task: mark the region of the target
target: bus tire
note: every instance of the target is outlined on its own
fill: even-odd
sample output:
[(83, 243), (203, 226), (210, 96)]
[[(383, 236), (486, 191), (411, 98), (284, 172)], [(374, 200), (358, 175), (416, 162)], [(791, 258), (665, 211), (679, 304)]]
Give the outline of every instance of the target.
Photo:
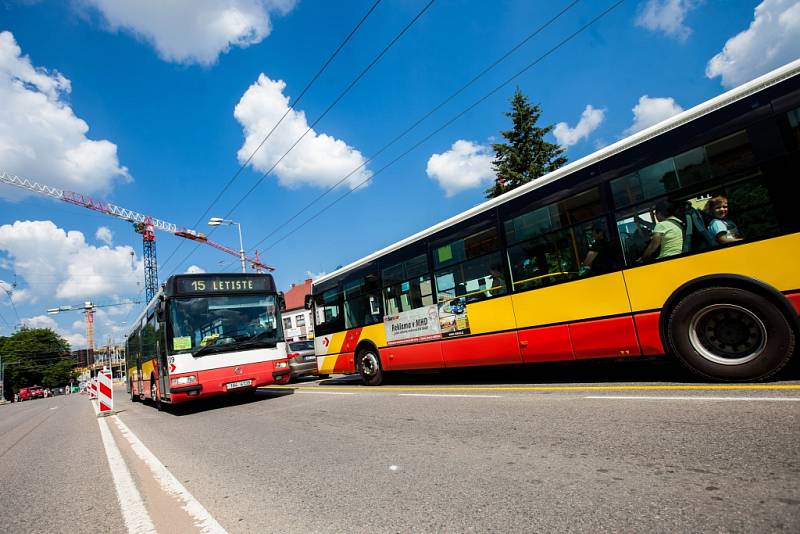
[(723, 381), (741, 381), (764, 380), (781, 370), (791, 359), (795, 346), (795, 333), (788, 319), (772, 301), (761, 295), (744, 289), (732, 287), (708, 287), (694, 292), (682, 299), (671, 311), (666, 328), (669, 346), (678, 359), (693, 372), (706, 378)]
[(151, 393), (151, 399), (154, 406), (158, 411), (163, 411), (163, 406), (159, 397), (157, 389), (157, 385), (155, 377), (151, 377), (151, 387), (150, 385)]
[(357, 360), (358, 366), (358, 370), (361, 376), (363, 384), (369, 386), (377, 386), (382, 383), (384, 376), (378, 351), (371, 347), (364, 347), (358, 354)]

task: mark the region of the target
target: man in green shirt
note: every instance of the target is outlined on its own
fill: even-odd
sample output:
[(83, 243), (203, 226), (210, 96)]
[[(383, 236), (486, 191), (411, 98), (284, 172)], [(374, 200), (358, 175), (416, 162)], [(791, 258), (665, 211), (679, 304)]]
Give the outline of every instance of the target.
[(657, 251), (659, 250), (658, 259), (680, 254), (683, 248), (683, 243), (684, 223), (676, 216), (677, 210), (675, 204), (666, 200), (662, 200), (657, 203), (655, 207), (657, 223), (653, 229), (650, 241), (647, 246), (638, 262), (646, 261)]

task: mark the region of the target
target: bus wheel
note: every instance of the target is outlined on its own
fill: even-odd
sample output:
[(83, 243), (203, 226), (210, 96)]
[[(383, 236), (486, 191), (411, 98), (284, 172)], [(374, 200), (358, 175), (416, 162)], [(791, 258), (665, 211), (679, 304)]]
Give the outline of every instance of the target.
[(795, 348), (795, 332), (785, 315), (767, 298), (743, 289), (728, 287), (710, 287), (693, 292), (678, 303), (669, 316), (667, 331), (669, 345), (680, 361), (697, 374), (717, 380), (732, 381), (763, 380), (776, 373), (788, 363)]
[(154, 377), (151, 377), (151, 399), (155, 408), (159, 411), (162, 411), (162, 404), (158, 395), (156, 382)]
[(375, 386), (380, 385), (383, 380), (383, 371), (380, 363), (380, 359), (376, 349), (366, 348), (358, 353), (358, 369), (364, 385), (371, 386)]

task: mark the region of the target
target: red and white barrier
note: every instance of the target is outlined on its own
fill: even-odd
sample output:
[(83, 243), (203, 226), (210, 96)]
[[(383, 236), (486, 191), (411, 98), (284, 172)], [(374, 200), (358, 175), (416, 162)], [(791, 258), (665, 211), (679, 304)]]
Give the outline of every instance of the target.
[(96, 378), (92, 378), (88, 383), (87, 385), (87, 389), (89, 394), (89, 398), (92, 399), (96, 399), (97, 397), (97, 380)]
[(98, 389), (97, 393), (99, 402), (99, 413), (101, 414), (113, 411), (113, 397), (112, 376), (111, 371), (107, 369), (103, 369), (97, 376), (98, 380)]

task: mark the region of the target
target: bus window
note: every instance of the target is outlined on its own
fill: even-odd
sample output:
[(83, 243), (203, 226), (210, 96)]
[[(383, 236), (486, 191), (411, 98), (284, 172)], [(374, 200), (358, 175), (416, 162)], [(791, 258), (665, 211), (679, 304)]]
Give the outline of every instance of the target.
[(501, 253), (497, 252), (474, 260), (464, 262), (436, 272), (437, 302), (441, 303), (462, 297), (466, 303), (479, 301), (491, 297), (507, 293), (507, 289), (503, 274), (503, 269)]
[(335, 287), (324, 292), (315, 298), (315, 331), (320, 335), (336, 331), (341, 328), (341, 295), (339, 289)]
[(360, 327), (376, 323), (382, 320), (379, 298), (380, 293), (376, 275), (372, 274), (353, 280), (342, 282), (344, 301), (343, 305), (345, 329)]
[(434, 304), (431, 276), (428, 272), (426, 255), (422, 254), (408, 260), (386, 268), (382, 270), (384, 308), (387, 315), (392, 315), (424, 306)]

